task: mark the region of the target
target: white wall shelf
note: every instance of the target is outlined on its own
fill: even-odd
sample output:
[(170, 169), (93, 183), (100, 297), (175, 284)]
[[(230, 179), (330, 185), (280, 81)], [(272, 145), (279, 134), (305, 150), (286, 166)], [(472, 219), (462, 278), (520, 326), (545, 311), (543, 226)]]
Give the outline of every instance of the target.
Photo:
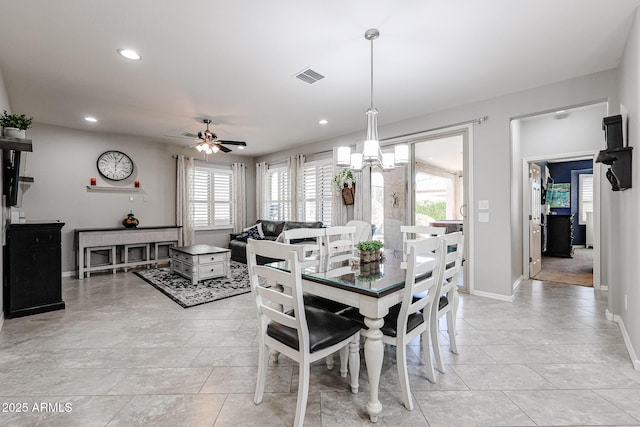
[(86, 185), (87, 191), (94, 192), (116, 192), (129, 193), (138, 192), (142, 189), (139, 187), (116, 187), (96, 186), (92, 186)]

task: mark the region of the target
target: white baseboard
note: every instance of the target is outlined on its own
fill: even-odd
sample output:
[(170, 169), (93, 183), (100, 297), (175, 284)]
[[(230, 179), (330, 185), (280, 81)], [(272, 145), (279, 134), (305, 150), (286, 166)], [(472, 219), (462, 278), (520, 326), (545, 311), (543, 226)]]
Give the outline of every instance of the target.
[(514, 292), (518, 287), (519, 287), (523, 280), (525, 280), (524, 276), (522, 274), (514, 283), (512, 288)]
[(626, 328), (622, 319), (619, 315), (614, 315), (610, 313), (607, 308), (605, 314), (607, 319), (616, 322), (619, 326), (626, 347), (632, 363), (633, 368), (637, 371), (640, 371), (640, 360), (632, 345), (631, 341), (626, 330)]
[(473, 295), (489, 298), (508, 302), (513, 302), (515, 299), (513, 295), (510, 296), (504, 295), (488, 292), (474, 290), (470, 293)]
[(77, 271), (73, 270), (75, 271), (72, 271), (62, 272), (62, 277), (75, 277), (77, 275)]
[(4, 312), (0, 312), (0, 331), (1, 331), (4, 321)]

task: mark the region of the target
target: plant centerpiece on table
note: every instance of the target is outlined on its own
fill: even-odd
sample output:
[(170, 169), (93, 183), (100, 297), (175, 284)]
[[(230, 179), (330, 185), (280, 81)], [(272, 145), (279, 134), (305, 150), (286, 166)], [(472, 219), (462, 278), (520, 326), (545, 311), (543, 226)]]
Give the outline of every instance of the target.
[(341, 169), (333, 179), (333, 185), (336, 192), (341, 193), (345, 205), (353, 205), (355, 196), (355, 179), (351, 170), (347, 169)]
[(26, 131), (31, 125), (34, 117), (28, 117), (24, 114), (19, 115), (15, 114), (9, 114), (5, 109), (0, 119), (0, 126), (2, 126), (5, 137), (24, 139), (26, 136)]
[(360, 259), (361, 263), (366, 263), (375, 261), (379, 261), (381, 257), (380, 250), (383, 246), (382, 242), (374, 240), (370, 240), (366, 241), (358, 242), (356, 246), (360, 253)]

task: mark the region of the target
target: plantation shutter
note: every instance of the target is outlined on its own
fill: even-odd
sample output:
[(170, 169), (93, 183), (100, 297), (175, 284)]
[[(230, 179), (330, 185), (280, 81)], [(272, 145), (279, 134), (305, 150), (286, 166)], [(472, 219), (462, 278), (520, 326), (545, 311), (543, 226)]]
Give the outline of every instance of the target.
[(194, 222), (194, 227), (199, 229), (226, 228), (232, 227), (233, 200), (232, 185), (232, 173), (230, 168), (205, 166), (196, 166), (194, 170), (193, 183), (192, 211)]
[(290, 220), (290, 214), (289, 185), (289, 179), (286, 166), (282, 165), (270, 165), (268, 173), (266, 193), (267, 193), (265, 211), (269, 220)]
[(579, 224), (582, 225), (586, 224), (587, 216), (587, 212), (593, 212), (593, 174), (579, 174)]
[(324, 225), (331, 225), (332, 191), (333, 168), (330, 159), (319, 161), (305, 163), (303, 174), (303, 181), (301, 191), (301, 220), (306, 221), (322, 221)]

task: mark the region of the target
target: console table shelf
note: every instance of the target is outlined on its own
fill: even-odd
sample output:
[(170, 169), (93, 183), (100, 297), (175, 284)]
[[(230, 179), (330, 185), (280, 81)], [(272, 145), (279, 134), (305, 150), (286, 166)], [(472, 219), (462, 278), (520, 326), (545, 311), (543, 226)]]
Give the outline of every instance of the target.
[[(110, 270), (115, 273), (116, 269), (125, 269), (171, 261), (168, 248), (178, 245), (180, 226), (162, 226), (158, 227), (139, 227), (130, 229), (122, 228), (76, 229), (75, 234), (77, 248), (78, 278), (90, 277), (90, 272)], [(108, 263), (92, 264), (92, 252), (106, 249), (110, 253)], [(145, 254), (145, 259), (129, 259), (128, 252), (129, 248), (139, 247), (144, 244), (148, 249)], [(167, 256), (161, 257), (158, 250), (166, 248)], [(151, 255), (150, 248), (155, 249)]]

